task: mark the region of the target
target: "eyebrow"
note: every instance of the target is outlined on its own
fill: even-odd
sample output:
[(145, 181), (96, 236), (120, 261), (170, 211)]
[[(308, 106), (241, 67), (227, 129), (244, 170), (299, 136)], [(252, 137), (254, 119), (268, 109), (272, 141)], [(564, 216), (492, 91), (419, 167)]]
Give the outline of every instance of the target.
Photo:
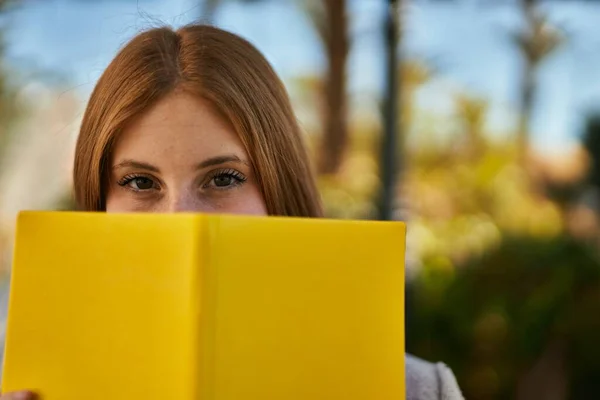
[[(239, 163), (249, 165), (248, 162), (241, 159), (235, 155), (222, 155), (209, 158), (197, 164), (196, 169), (201, 169), (226, 163), (231, 162)], [(158, 173), (161, 172), (159, 168), (151, 164), (144, 162), (134, 160), (130, 159), (127, 159), (113, 166), (112, 169), (131, 168), (136, 168)]]
[(196, 169), (202, 169), (210, 166), (214, 166), (230, 162), (240, 163), (242, 164), (249, 165), (249, 163), (239, 158), (238, 156), (232, 154), (230, 155), (225, 155), (212, 157), (205, 160), (201, 162), (197, 165)]
[(133, 160), (129, 159), (127, 159), (113, 166), (112, 169), (128, 168), (132, 168), (141, 169), (157, 173), (160, 172), (159, 168), (147, 163)]

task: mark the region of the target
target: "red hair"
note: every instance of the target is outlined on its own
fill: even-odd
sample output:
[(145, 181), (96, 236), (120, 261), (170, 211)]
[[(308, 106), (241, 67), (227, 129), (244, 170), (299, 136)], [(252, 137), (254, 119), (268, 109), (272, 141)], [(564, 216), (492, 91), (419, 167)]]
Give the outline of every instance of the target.
[(201, 97), (209, 101), (231, 122), (245, 147), (253, 165), (269, 214), (306, 217), (322, 217), (322, 207), (304, 143), (286, 91), (282, 83), (263, 55), (250, 43), (236, 35), (214, 27), (202, 25), (190, 25), (175, 31), (169, 28), (155, 28), (137, 35), (121, 50), (100, 78), (87, 105), (76, 147), (74, 170), (75, 199), (80, 209), (88, 211), (105, 211), (106, 184), (111, 151), (120, 133), (128, 123), (176, 88)]

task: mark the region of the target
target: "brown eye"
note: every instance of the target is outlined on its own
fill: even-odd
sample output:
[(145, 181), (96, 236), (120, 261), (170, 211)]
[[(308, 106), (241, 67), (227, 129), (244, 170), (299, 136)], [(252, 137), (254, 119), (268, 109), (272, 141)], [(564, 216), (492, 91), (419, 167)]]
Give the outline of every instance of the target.
[(208, 182), (202, 186), (207, 189), (211, 188), (217, 190), (227, 190), (242, 185), (246, 181), (246, 177), (240, 172), (236, 170), (232, 169), (223, 170), (215, 171), (208, 177)]
[(138, 177), (131, 181), (131, 184), (134, 185), (135, 189), (140, 190), (148, 190), (153, 188), (154, 184), (152, 180), (148, 178), (142, 177)]
[(128, 175), (121, 179), (118, 183), (121, 186), (126, 187), (136, 192), (147, 191), (159, 189), (159, 186), (154, 179), (144, 176)]
[(214, 185), (218, 187), (226, 187), (232, 184), (233, 182), (233, 177), (230, 175), (219, 175), (221, 176), (217, 176), (212, 180), (214, 181)]

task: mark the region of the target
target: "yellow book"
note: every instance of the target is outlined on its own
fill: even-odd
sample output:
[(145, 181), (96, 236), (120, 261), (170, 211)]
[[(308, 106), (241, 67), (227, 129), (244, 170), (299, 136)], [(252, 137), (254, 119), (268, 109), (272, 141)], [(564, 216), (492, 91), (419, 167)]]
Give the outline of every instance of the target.
[(268, 217), (251, 217), (185, 214), (119, 214), (48, 212), (26, 212), (19, 215), (13, 267), (2, 385), (3, 392), (29, 388), (39, 392), (42, 400), (400, 400), (405, 398), (404, 357), (404, 263), (405, 225), (399, 222), (368, 222)]

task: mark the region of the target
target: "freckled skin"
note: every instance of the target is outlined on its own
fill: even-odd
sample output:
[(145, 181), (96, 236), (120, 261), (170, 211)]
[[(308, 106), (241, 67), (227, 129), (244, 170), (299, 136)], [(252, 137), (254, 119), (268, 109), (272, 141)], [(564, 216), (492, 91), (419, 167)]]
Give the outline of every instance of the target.
[(248, 156), (232, 125), (215, 111), (207, 101), (183, 92), (175, 92), (159, 102), (125, 129), (117, 141), (113, 154), (107, 199), (107, 212), (197, 212), (266, 215), (267, 211)]

